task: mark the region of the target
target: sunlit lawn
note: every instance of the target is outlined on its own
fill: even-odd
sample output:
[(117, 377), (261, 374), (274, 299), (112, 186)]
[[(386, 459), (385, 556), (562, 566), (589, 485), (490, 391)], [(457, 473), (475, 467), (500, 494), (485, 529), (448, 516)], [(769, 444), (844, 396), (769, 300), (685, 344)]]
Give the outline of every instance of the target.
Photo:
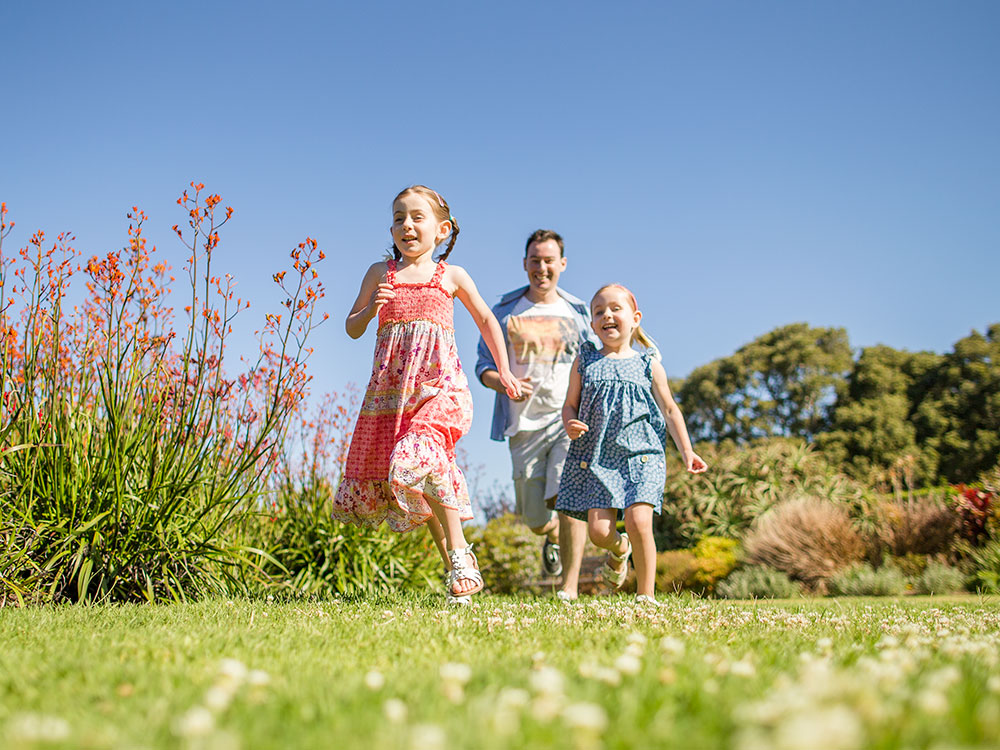
[(1000, 601), (995, 598), (875, 600), (816, 600), (732, 603), (668, 597), (660, 610), (636, 609), (628, 598), (588, 599), (569, 607), (550, 600), (480, 597), (469, 608), (444, 610), (436, 597), (404, 596), (379, 602), (300, 604), (237, 601), (165, 606), (0, 609), (0, 745), (7, 747), (147, 747), (518, 748), (532, 746), (599, 748), (963, 748), (1000, 746)]

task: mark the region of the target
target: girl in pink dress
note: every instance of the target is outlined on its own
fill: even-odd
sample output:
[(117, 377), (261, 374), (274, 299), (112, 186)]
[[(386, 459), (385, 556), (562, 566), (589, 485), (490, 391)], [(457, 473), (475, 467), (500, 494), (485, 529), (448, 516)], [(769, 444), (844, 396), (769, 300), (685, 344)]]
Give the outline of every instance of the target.
[[(465, 269), (446, 263), (460, 230), (445, 200), (432, 189), (419, 185), (405, 189), (394, 199), (392, 233), (394, 259), (371, 265), (345, 324), (349, 336), (359, 338), (377, 315), (378, 328), (373, 369), (352, 441), (344, 474), (334, 499), (333, 516), (340, 521), (376, 527), (385, 520), (394, 531), (404, 532), (427, 523), (449, 566), (448, 601), (459, 602), (484, 587), (476, 558), (464, 537), (462, 521), (472, 518), (468, 488), (455, 459), (455, 444), (471, 425), (472, 403), (468, 383), (459, 360), (453, 329), (453, 298), (458, 297), (472, 315), (497, 364), (501, 379), (511, 398), (519, 397), (519, 384), (510, 372), (502, 330)], [(435, 263), (433, 251), (451, 237), (446, 249)]]

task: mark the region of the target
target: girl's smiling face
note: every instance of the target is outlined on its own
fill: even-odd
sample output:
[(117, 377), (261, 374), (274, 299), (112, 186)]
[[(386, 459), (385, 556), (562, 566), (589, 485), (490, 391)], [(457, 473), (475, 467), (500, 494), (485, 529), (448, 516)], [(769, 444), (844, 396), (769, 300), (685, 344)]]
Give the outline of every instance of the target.
[(641, 319), (641, 312), (633, 308), (631, 295), (621, 287), (612, 285), (601, 290), (591, 301), (592, 328), (605, 346), (617, 348), (631, 346), (632, 336)]
[(406, 192), (393, 202), (393, 218), (391, 233), (395, 246), (404, 258), (413, 259), (430, 252), (448, 237), (451, 230), (450, 222), (438, 220), (434, 208), (424, 196), (416, 192)]

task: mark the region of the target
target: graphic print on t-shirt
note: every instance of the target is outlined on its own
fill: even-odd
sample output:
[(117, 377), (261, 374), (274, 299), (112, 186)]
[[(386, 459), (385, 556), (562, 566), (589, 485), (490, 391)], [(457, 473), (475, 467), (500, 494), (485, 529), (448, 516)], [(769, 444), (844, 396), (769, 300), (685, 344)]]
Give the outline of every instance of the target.
[(570, 319), (560, 316), (535, 316), (513, 315), (508, 318), (507, 327), (508, 338), (515, 362), (519, 365), (566, 363), (571, 362), (576, 353), (569, 345), (575, 342), (579, 335)]

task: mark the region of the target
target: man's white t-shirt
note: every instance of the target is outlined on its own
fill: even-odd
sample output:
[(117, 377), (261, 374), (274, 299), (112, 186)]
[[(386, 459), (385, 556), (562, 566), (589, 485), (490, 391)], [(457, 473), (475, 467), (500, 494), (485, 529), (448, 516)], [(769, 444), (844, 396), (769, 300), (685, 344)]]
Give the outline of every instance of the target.
[(525, 295), (517, 302), (507, 320), (508, 356), (512, 373), (518, 379), (530, 378), (534, 391), (524, 402), (511, 401), (506, 436), (510, 436), (520, 432), (542, 429), (561, 417), (561, 410), (569, 384), (572, 363), (578, 353), (581, 335), (571, 306), (562, 298), (551, 304), (532, 303)]

